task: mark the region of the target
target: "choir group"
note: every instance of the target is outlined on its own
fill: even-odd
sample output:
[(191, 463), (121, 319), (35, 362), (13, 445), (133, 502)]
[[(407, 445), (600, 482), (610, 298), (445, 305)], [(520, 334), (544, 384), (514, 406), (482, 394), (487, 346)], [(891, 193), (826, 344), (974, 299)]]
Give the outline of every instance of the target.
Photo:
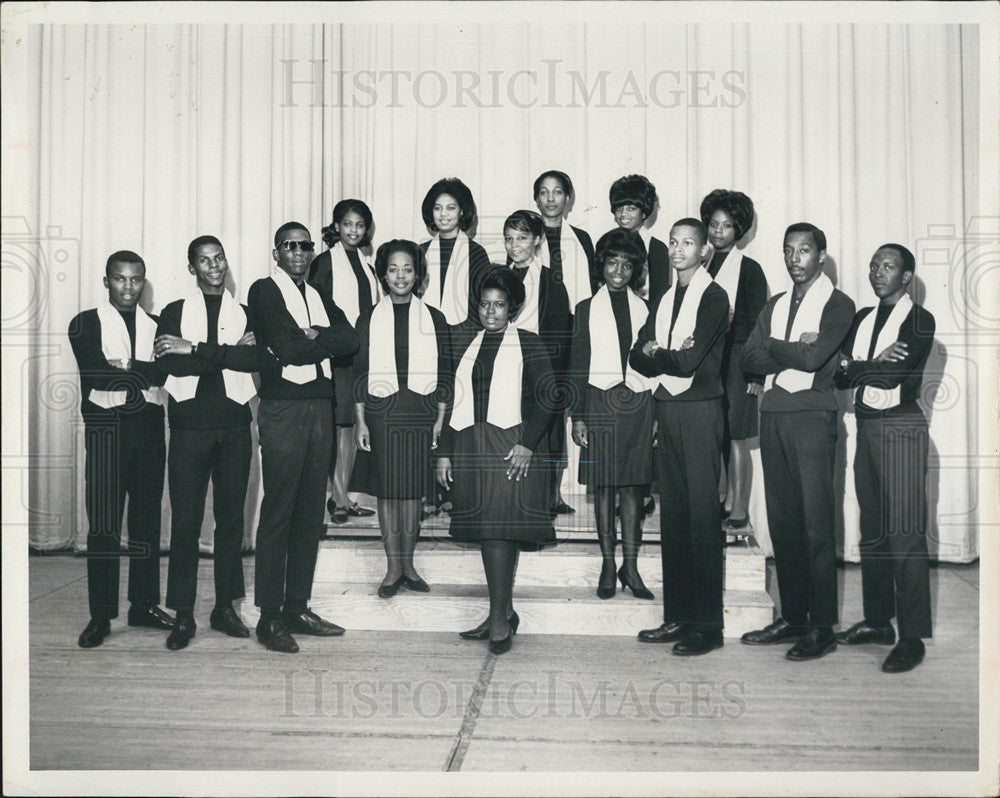
[[(260, 395), (257, 415), (263, 488), (255, 561), (256, 636), (271, 651), (298, 652), (293, 634), (335, 636), (345, 630), (308, 609), (319, 542), (325, 533), (324, 504), (334, 524), (375, 512), (351, 499), (358, 491), (375, 496), (387, 567), (377, 595), (430, 590), (412, 561), (424, 508), (450, 503), (450, 535), (480, 547), (489, 600), (489, 616), (461, 637), (486, 641), (495, 655), (509, 650), (520, 621), (512, 601), (518, 552), (555, 543), (553, 517), (574, 511), (559, 494), (568, 413), (572, 438), (581, 448), (579, 480), (592, 491), (602, 564), (596, 595), (609, 600), (620, 585), (641, 599), (654, 599), (637, 569), (643, 521), (659, 492), (664, 623), (637, 633), (640, 642), (673, 644), (674, 655), (701, 655), (723, 645), (723, 570), (726, 536), (748, 532), (751, 438), (759, 438), (782, 612), (774, 623), (741, 637), (746, 645), (790, 642), (789, 660), (815, 660), (842, 644), (895, 643), (882, 670), (906, 671), (920, 663), (931, 630), (924, 488), (928, 425), (916, 401), (934, 333), (934, 319), (907, 294), (916, 267), (911, 252), (897, 243), (878, 247), (868, 269), (877, 304), (861, 310), (824, 275), (824, 232), (808, 222), (789, 225), (782, 246), (791, 286), (769, 299), (764, 271), (738, 247), (754, 225), (754, 204), (741, 192), (718, 189), (705, 196), (698, 216), (675, 221), (664, 243), (644, 227), (658, 201), (649, 179), (631, 174), (612, 183), (609, 200), (616, 227), (593, 242), (565, 220), (575, 192), (568, 174), (547, 170), (534, 183), (535, 210), (517, 210), (503, 224), (506, 262), (495, 263), (471, 236), (477, 209), (469, 187), (454, 177), (435, 182), (420, 207), (430, 241), (390, 240), (371, 253), (372, 212), (357, 198), (336, 203), (320, 256), (306, 226), (288, 221), (275, 231), (271, 275), (252, 284), (244, 307), (226, 289), (228, 265), (222, 243), (212, 235), (196, 237), (187, 249), (190, 290), (154, 318), (139, 307), (146, 265), (134, 251), (115, 251), (106, 262), (107, 301), (74, 317), (68, 332), (80, 372), (86, 450), (87, 564), (91, 621), (78, 639), (83, 648), (101, 645), (117, 615), (122, 514), (128, 497), (128, 624), (168, 630), (167, 648), (182, 649), (194, 638), (199, 536), (211, 479), (215, 523), (213, 628), (233, 637), (251, 636), (232, 603), (246, 595), (240, 548), (252, 450), (250, 399)], [(862, 528), (863, 621), (837, 633), (834, 467), (837, 421), (834, 387), (854, 390), (858, 435), (854, 471)], [(160, 609), (160, 514), (165, 462), (172, 515), (166, 605), (177, 617)], [(164, 408), (170, 425), (169, 453), (165, 444)], [(615, 559), (620, 518), (622, 561)]]

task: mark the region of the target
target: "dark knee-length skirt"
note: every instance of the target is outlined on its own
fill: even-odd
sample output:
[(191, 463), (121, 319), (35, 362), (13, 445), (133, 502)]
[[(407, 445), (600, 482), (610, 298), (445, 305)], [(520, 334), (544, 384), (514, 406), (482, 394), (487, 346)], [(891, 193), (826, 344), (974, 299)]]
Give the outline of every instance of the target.
[(755, 395), (747, 393), (747, 383), (740, 365), (742, 357), (743, 345), (734, 345), (724, 355), (722, 370), (726, 415), (726, 437), (732, 440), (752, 438), (758, 435), (758, 401)]
[(588, 428), (588, 446), (581, 449), (578, 479), (581, 483), (595, 487), (616, 487), (649, 485), (653, 479), (653, 460), (652, 443), (653, 409), (650, 391), (634, 392), (623, 384), (604, 391), (588, 384), (586, 391), (583, 418)]
[(543, 457), (535, 453), (529, 466), (527, 475), (519, 481), (507, 478), (508, 462), (503, 459), (520, 440), (522, 425), (503, 430), (488, 423), (479, 422), (455, 434), (455, 444), (451, 459), (454, 480), (451, 495), (453, 505), (449, 534), (463, 542), (476, 542), (486, 539), (514, 540), (528, 550), (556, 542), (549, 501), (546, 473), (542, 466)]

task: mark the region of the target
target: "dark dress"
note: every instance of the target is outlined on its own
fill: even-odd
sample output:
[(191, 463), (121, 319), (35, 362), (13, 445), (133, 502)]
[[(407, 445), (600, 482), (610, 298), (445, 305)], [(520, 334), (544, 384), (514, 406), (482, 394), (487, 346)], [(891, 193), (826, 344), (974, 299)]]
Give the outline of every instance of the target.
[[(752, 331), (757, 318), (767, 302), (767, 283), (761, 266), (754, 260), (743, 256), (732, 319), (725, 338), (722, 366), (722, 379), (725, 391), (724, 402), (726, 413), (726, 440), (752, 438), (758, 434), (758, 402), (756, 396), (747, 392), (747, 385), (751, 382), (763, 385), (763, 376), (745, 374), (741, 366), (743, 348)], [(727, 256), (728, 252), (716, 252), (708, 266), (708, 270), (713, 279), (717, 276)]]
[(412, 347), (409, 338), (409, 320), (410, 304), (392, 304), (394, 342), (374, 342), (378, 346), (394, 346), (398, 392), (385, 397), (374, 396), (367, 391), (370, 359), (370, 325), (373, 308), (358, 318), (356, 329), (359, 340), (359, 351), (353, 362), (354, 402), (364, 402), (365, 418), (369, 431), (371, 452), (358, 452), (349, 488), (385, 499), (418, 499), (434, 493), (432, 440), (438, 402), (444, 401), (449, 368), (448, 349), (449, 332), (443, 314), (435, 308), (428, 307), (434, 327), (420, 344), (424, 346), (433, 345), (437, 353), (438, 387), (432, 394), (423, 395), (409, 389), (409, 355)]
[[(582, 484), (598, 487), (646, 486), (653, 481), (652, 436), (653, 408), (650, 390), (635, 392), (622, 382), (604, 391), (588, 383), (591, 357), (591, 333), (590, 326), (592, 298), (577, 304), (573, 342), (570, 360), (570, 377), (572, 381), (572, 403), (570, 410), (573, 419), (583, 421), (588, 429), (588, 446), (581, 450), (578, 480)], [(616, 328), (595, 331), (595, 334), (617, 337), (623, 372), (633, 343), (629, 303), (626, 291), (609, 292)]]
[[(354, 376), (352, 365), (352, 357), (339, 357), (331, 359), (334, 394), (334, 417), (336, 426), (352, 426), (354, 421), (353, 404), (354, 387), (352, 383)], [(308, 281), (323, 297), (332, 298), (332, 264), (330, 251), (328, 250), (316, 257), (310, 267), (310, 276)], [(361, 314), (371, 310), (377, 298), (372, 296), (370, 284), (364, 273), (365, 267), (356, 250), (346, 251), (357, 281), (359, 298), (359, 310)], [(334, 446), (338, 445), (335, 437)]]
[[(521, 423), (504, 430), (486, 421), (490, 390), (506, 390), (517, 381), (517, 374), (496, 374), (493, 369), (504, 333), (486, 333), (471, 373), (471, 385), (454, 385), (454, 394), (472, 389), (474, 405), (474, 424), (462, 430), (455, 430), (446, 422), (439, 444), (439, 456), (450, 457), (453, 471), (452, 508), (449, 534), (461, 542), (476, 542), (486, 539), (514, 540), (527, 549), (555, 542), (546, 476), (538, 445), (552, 413), (538, 398), (551, 388), (552, 371), (545, 347), (536, 335), (523, 330), (516, 330), (521, 349)], [(480, 330), (469, 323), (452, 328), (453, 355), (450, 372), (453, 378), (463, 356)], [(507, 453), (518, 443), (534, 452), (526, 475), (520, 481), (507, 479)]]
[[(490, 268), (490, 259), (485, 249), (470, 238), (469, 243), (469, 279), (468, 320), (474, 321), (478, 318), (476, 306), (478, 299), (478, 285), (484, 275)], [(450, 239), (440, 239), (441, 249), (441, 260), (440, 283), (443, 288), (450, 264), (450, 260), (455, 246), (456, 238)], [(420, 243), (420, 248), (425, 257), (434, 239)], [(424, 299), (434, 306), (439, 305), (440, 297), (432, 298), (424, 294)]]
[(673, 270), (670, 265), (668, 248), (666, 243), (652, 235), (649, 241), (647, 255), (647, 278), (646, 283), (648, 287), (647, 300), (651, 308), (659, 298), (663, 296), (672, 284), (673, 276)]

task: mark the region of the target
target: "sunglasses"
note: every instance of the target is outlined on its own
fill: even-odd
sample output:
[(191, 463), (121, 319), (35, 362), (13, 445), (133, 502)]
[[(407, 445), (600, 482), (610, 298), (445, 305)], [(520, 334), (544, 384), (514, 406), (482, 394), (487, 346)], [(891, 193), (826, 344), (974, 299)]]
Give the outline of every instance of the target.
[(279, 248), (286, 252), (291, 252), (298, 248), (305, 252), (310, 252), (314, 251), (315, 243), (311, 241), (285, 240), (278, 245)]

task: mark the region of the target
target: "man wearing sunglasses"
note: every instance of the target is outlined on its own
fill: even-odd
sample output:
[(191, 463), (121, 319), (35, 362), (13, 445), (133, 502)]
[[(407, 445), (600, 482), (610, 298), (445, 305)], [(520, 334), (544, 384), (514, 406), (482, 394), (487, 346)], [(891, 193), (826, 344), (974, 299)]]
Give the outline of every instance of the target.
[(358, 347), (357, 338), (341, 310), (305, 282), (315, 246), (305, 225), (289, 221), (276, 230), (272, 255), (275, 265), (270, 276), (255, 282), (248, 292), (249, 316), (258, 346), (260, 379), (258, 423), (264, 493), (256, 541), (255, 602), (262, 612), (256, 630), (257, 638), (270, 650), (291, 653), (299, 651), (292, 633), (322, 636), (343, 635), (344, 629), (319, 617), (308, 608), (324, 516), (327, 476), (333, 433), (330, 405), (333, 392), (329, 358), (354, 354)]

